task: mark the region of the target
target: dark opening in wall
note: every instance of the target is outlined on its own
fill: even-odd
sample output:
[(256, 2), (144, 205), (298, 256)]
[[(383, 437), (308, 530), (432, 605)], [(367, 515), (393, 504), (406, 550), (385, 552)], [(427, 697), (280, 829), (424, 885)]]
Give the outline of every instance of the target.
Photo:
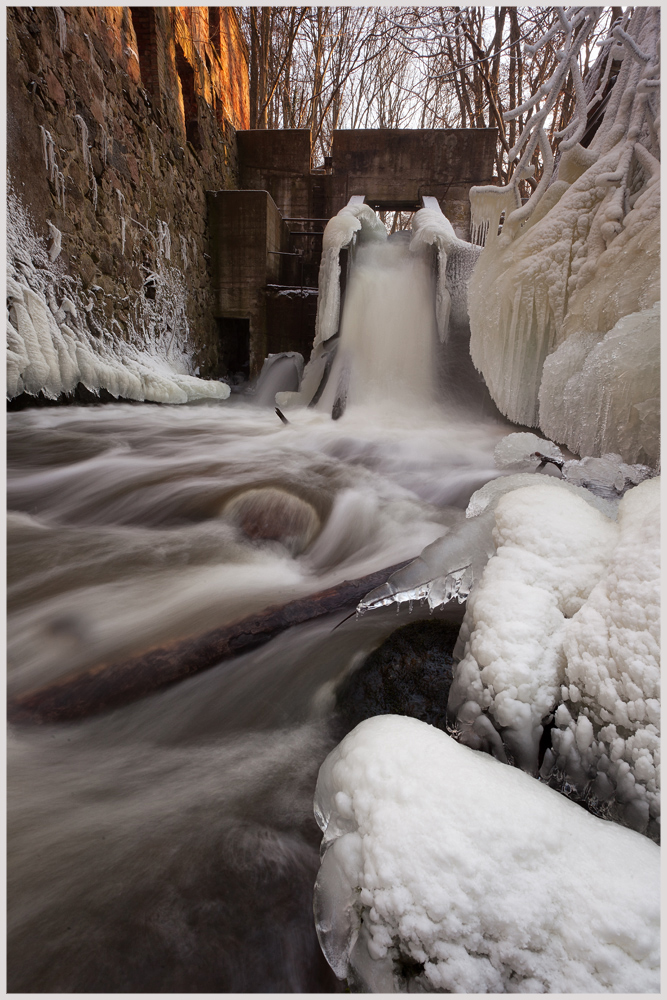
[(137, 41), (141, 79), (145, 90), (158, 102), (160, 97), (160, 88), (158, 72), (157, 35), (155, 16), (155, 9), (151, 7), (130, 7), (130, 14)]
[(195, 149), (201, 149), (201, 140), (198, 117), (197, 102), (195, 88), (194, 70), (186, 58), (181, 45), (176, 43), (176, 67), (182, 89), (185, 126), (187, 140), (192, 144)]
[(208, 7), (209, 41), (218, 53), (220, 50), (220, 7)]
[(226, 317), (216, 319), (219, 337), (220, 374), (232, 376), (241, 375), (244, 380), (249, 379), (250, 367), (250, 320), (246, 318), (232, 318)]

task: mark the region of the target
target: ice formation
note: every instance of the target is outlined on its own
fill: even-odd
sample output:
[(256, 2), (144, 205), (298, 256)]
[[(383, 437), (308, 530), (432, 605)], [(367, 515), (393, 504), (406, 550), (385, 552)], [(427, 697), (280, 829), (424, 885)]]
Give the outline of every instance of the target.
[(154, 302), (138, 297), (130, 324), (128, 341), (113, 335), (95, 318), (95, 295), (84, 294), (79, 281), (57, 269), (58, 231), (52, 226), (52, 253), (47, 254), (42, 240), (35, 236), (33, 225), (10, 186), (8, 202), (7, 353), (6, 375), (8, 399), (26, 393), (54, 399), (74, 391), (79, 382), (96, 394), (102, 389), (117, 397), (158, 402), (183, 403), (191, 399), (208, 398), (226, 399), (231, 389), (225, 383), (201, 380), (188, 373), (190, 349), (185, 303), (185, 287), (176, 270), (160, 263), (156, 276), (156, 298)]
[(349, 246), (356, 240), (358, 234), (366, 241), (386, 241), (387, 235), (386, 229), (370, 206), (362, 203), (345, 205), (335, 216), (330, 219), (324, 231), (322, 255), (319, 274), (319, 297), (315, 337), (313, 345), (314, 350), (338, 333), (340, 309), (340, 250)]
[(604, 573), (618, 530), (615, 523), (577, 495), (542, 477), (534, 477), (535, 485), (530, 489), (518, 489), (501, 497), (495, 505), (493, 535), (497, 550), (485, 567), (481, 581), (470, 595), (458, 642), (464, 653), (456, 668), (447, 711), (453, 718), (471, 700), (492, 718), (518, 766), (537, 774), (539, 745), (544, 721), (556, 705), (564, 678), (565, 660), (562, 645), (566, 622), (578, 611)]
[[(544, 484), (544, 478), (530, 473), (520, 473), (492, 480), (473, 494), (468, 505), (465, 518), (452, 514), (452, 523), (447, 533), (425, 548), (419, 557), (390, 577), (386, 583), (367, 594), (357, 607), (359, 614), (395, 603), (413, 602), (426, 599), (432, 609), (443, 605), (456, 598), (460, 603), (467, 599), (473, 588), (480, 580), (486, 564), (495, 551), (494, 534), (496, 505), (505, 494), (518, 490), (539, 487)], [(576, 497), (612, 519), (616, 517), (616, 506), (613, 501), (600, 498), (587, 490), (563, 480), (549, 480), (555, 489)]]
[(546, 779), (558, 772), (581, 794), (587, 793), (599, 803), (611, 803), (626, 825), (658, 835), (656, 820), (659, 816), (660, 670), (659, 634), (660, 612), (659, 524), (660, 502), (659, 479), (653, 479), (630, 490), (620, 504), (616, 542), (604, 573), (585, 602), (566, 627), (563, 642), (565, 668), (552, 737), (553, 750), (548, 751), (541, 771)]
[[(565, 439), (571, 449), (582, 455), (598, 455), (617, 448), (629, 462), (648, 462), (655, 465), (659, 455), (660, 391), (660, 319), (659, 304), (651, 308), (622, 317), (600, 341), (592, 334), (573, 334), (545, 360), (539, 393), (540, 425), (545, 433)], [(582, 421), (581, 414), (587, 408), (599, 414), (597, 421)]]
[[(493, 532), (496, 548), (469, 600), (455, 655), (460, 657), (449, 696), (448, 713), (464, 742), (504, 758), (482, 715), (489, 716), (516, 765), (536, 774), (543, 726), (555, 720), (552, 750), (547, 751), (540, 774), (560, 787), (564, 782), (581, 797), (641, 832), (658, 837), (659, 787), (659, 479), (650, 479), (629, 490), (619, 503), (617, 522), (603, 514), (605, 501), (598, 499), (601, 510), (583, 502), (587, 492), (560, 481), (522, 475), (510, 480), (532, 479), (533, 488), (515, 490), (495, 500)], [(480, 490), (470, 505), (479, 510), (481, 494), (499, 489), (509, 480), (497, 480)]]
[[(658, 76), (659, 8), (645, 7), (628, 13), (609, 39), (608, 64), (623, 49), (623, 60), (601, 125), (587, 149), (580, 146), (577, 140), (587, 113), (579, 92), (575, 115), (563, 138), (557, 180), (546, 188), (554, 164), (542, 134), (545, 117), (559, 87), (561, 73), (571, 71), (577, 85), (576, 57), (594, 14), (587, 8), (574, 8), (567, 26), (561, 60), (555, 75), (528, 104), (546, 101), (531, 117), (513, 153), (526, 145), (509, 189), (477, 189), (471, 193), (473, 222), (478, 229), (485, 224), (491, 234), (470, 283), (471, 355), (499, 409), (515, 422), (540, 428), (551, 437), (579, 453), (619, 452), (626, 462), (658, 463), (657, 304), (659, 297), (659, 107)], [(527, 204), (510, 212), (512, 190), (538, 145), (543, 151), (544, 176)], [(494, 236), (502, 210), (506, 217), (500, 237)]]
[(314, 809), (323, 834), (323, 855), (315, 892), (316, 923), (321, 946), (336, 975), (361, 992), (540, 993), (651, 993), (660, 991), (659, 849), (644, 836), (593, 816), (529, 776), (455, 742), (443, 732), (412, 718), (384, 715), (364, 721), (327, 757), (319, 772)]

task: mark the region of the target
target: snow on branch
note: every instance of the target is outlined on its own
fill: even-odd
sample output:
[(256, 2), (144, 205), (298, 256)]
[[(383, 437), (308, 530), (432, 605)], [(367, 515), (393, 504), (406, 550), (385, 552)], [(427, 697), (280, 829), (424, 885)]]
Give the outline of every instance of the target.
[[(592, 99), (588, 99), (580, 67), (580, 54), (599, 22), (604, 11), (602, 7), (559, 8), (557, 9), (558, 21), (534, 44), (524, 46), (525, 53), (533, 56), (559, 36), (563, 37), (563, 45), (556, 53), (558, 64), (551, 77), (542, 84), (530, 98), (504, 115), (505, 121), (511, 121), (527, 113), (528, 119), (515, 145), (509, 152), (510, 161), (518, 159), (510, 183), (505, 187), (482, 186), (471, 189), (472, 214), (475, 221), (475, 238), (488, 232), (490, 241), (495, 239), (500, 213), (505, 210), (504, 231), (511, 237), (531, 215), (550, 183), (554, 169), (554, 158), (546, 129), (553, 116), (560, 95), (570, 79), (574, 90), (574, 109), (570, 122), (554, 136), (562, 153), (575, 147), (586, 134), (589, 113), (602, 98), (609, 82), (612, 65), (626, 58), (640, 64), (632, 81), (624, 84), (629, 93), (616, 105), (629, 112), (623, 132), (628, 139), (634, 125), (632, 150), (646, 122), (651, 159), (659, 149), (659, 121), (652, 99), (659, 96), (659, 41), (654, 54), (646, 50), (645, 40), (642, 47), (627, 29), (631, 26), (627, 17), (613, 26), (608, 37), (598, 44), (607, 51), (602, 79)], [(542, 176), (525, 205), (521, 205), (518, 184), (534, 172), (533, 158), (538, 148), (542, 159)], [(629, 165), (622, 154), (618, 169), (604, 178), (608, 182), (617, 182), (627, 176)], [(493, 204), (492, 217), (486, 215)]]

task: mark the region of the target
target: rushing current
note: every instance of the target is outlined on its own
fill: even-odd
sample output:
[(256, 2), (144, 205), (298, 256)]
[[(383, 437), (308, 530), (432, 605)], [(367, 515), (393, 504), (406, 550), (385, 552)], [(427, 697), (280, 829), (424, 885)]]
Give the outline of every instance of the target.
[[(435, 342), (428, 271), (396, 240), (362, 263), (346, 299), (340, 361), (351, 370), (349, 405), (335, 422), (326, 391), (318, 407), (293, 409), (285, 426), (270, 409), (240, 398), (180, 406), (118, 404), (31, 409), (8, 414), (8, 676), (12, 697), (96, 664), (115, 661), (177, 637), (193, 635), (414, 557), (442, 533), (449, 507), (464, 508), (471, 494), (496, 474), (492, 450), (508, 428), (504, 422), (438, 396), (433, 378)], [(312, 891), (319, 860), (312, 799), (319, 766), (335, 742), (329, 724), (336, 683), (409, 616), (388, 608), (344, 621), (350, 608), (289, 629), (267, 644), (132, 704), (73, 723), (9, 726), (9, 991), (14, 992), (335, 992), (340, 988), (320, 952), (313, 925)], [(277, 498), (298, 508), (294, 531), (281, 539), (253, 529), (244, 512)]]

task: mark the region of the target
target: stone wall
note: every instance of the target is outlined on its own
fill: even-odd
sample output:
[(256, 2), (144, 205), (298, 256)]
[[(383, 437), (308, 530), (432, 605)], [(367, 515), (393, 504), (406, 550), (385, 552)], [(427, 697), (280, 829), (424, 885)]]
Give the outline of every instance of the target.
[[(92, 306), (91, 321), (129, 340), (141, 323), (181, 324), (170, 332), (188, 346), (193, 370), (215, 374), (218, 367), (218, 346), (209, 268), (206, 191), (238, 187), (235, 129), (248, 126), (247, 53), (233, 7), (11, 7), (7, 9), (8, 58), (7, 125), (10, 196), (28, 213), (31, 229), (51, 247), (55, 267), (75, 279), (79, 293)], [(180, 296), (182, 308), (174, 310), (174, 298)]]

